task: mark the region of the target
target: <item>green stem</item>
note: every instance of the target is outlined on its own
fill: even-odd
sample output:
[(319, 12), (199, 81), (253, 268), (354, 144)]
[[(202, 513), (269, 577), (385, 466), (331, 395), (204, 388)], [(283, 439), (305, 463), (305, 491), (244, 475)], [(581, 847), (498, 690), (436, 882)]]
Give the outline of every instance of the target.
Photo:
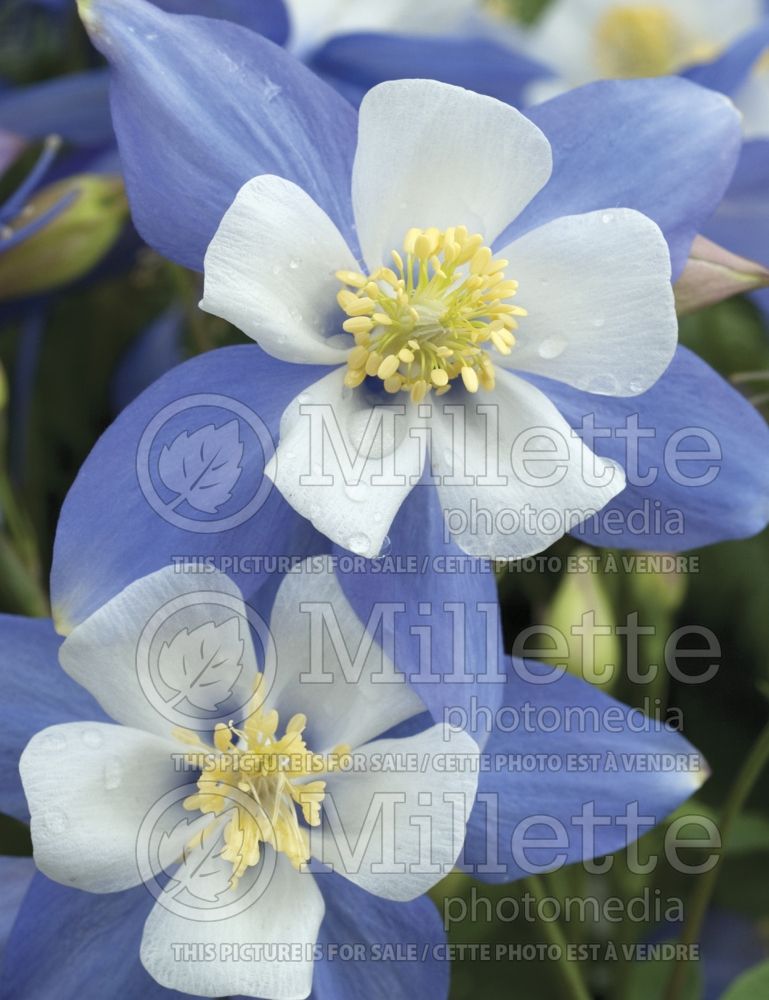
[(9, 603), (15, 612), (35, 617), (49, 617), (50, 607), (46, 596), (38, 582), (22, 562), (5, 535), (0, 534), (0, 595)]
[[(725, 845), (733, 823), (739, 815), (758, 777), (769, 759), (769, 724), (761, 733), (744, 763), (725, 803), (720, 822), (721, 840), (721, 854), (715, 865), (700, 878), (693, 892), (689, 905), (689, 913), (680, 937), (680, 943), (687, 947), (681, 950), (683, 954), (699, 940), (701, 929), (717, 880), (724, 853)], [(680, 958), (675, 964), (664, 1000), (679, 1000), (686, 985), (687, 963)]]
[[(556, 946), (560, 957), (555, 967), (564, 989), (563, 997), (572, 1000), (591, 1000), (591, 996), (584, 982), (583, 976), (577, 963), (569, 960), (567, 956), (568, 943), (560, 923), (556, 921), (541, 921), (541, 926), (549, 944)], [(542, 880), (537, 876), (529, 876), (524, 880), (524, 884), (531, 895), (538, 900), (545, 898), (546, 894)]]

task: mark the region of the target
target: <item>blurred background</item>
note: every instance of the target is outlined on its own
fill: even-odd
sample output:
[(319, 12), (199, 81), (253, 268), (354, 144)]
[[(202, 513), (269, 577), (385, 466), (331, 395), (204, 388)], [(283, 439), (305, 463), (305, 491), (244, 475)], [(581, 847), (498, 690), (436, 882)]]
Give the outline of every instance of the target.
[[(144, 247), (130, 223), (108, 112), (105, 73), (77, 18), (74, 0), (0, 0), (0, 612), (37, 616), (48, 615), (47, 581), (58, 511), (77, 470), (97, 438), (122, 407), (169, 367), (193, 355), (246, 338), (198, 309), (199, 279)], [(597, 633), (626, 623), (630, 614), (657, 631), (640, 644), (639, 665), (662, 662), (665, 639), (676, 629), (693, 625), (710, 630), (720, 645), (719, 670), (705, 685), (674, 681), (663, 672), (652, 685), (633, 684), (626, 676), (626, 652), (616, 636), (589, 637), (569, 666), (622, 700), (662, 718), (681, 719), (684, 734), (709, 760), (713, 777), (671, 822), (689, 814), (721, 820), (747, 756), (766, 723), (769, 692), (769, 532), (756, 538), (691, 553), (684, 565), (655, 571), (625, 570), (619, 553), (590, 549), (565, 539), (548, 554), (559, 558), (505, 571), (499, 579), (507, 645), (532, 622), (553, 624), (567, 634), (572, 625), (592, 621)], [(739, 973), (769, 957), (769, 774), (763, 774), (736, 817), (712, 893), (702, 889), (703, 876), (680, 874), (662, 856), (652, 874), (632, 874), (620, 856), (605, 875), (591, 875), (577, 866), (537, 880), (492, 888), (455, 874), (433, 893), (450, 921), (450, 939), (457, 944), (527, 945), (561, 941), (585, 946), (579, 967), (593, 996), (631, 1000), (663, 995), (669, 965), (623, 958), (622, 945), (676, 940), (681, 932), (680, 899), (684, 918), (697, 906), (705, 909), (700, 963), (692, 963), (682, 997), (769, 997), (769, 977), (750, 992), (727, 992)], [(752, 301), (736, 298), (682, 319), (681, 340), (732, 382), (769, 418), (769, 343), (766, 320)], [(568, 995), (558, 963), (522, 956), (517, 960), (479, 961), (469, 948), (454, 966), (453, 996), (560, 997)], [(578, 920), (512, 919), (511, 899), (521, 903), (528, 898), (622, 900), (627, 915), (616, 924), (585, 910)], [(31, 854), (28, 830), (10, 820), (0, 818), (0, 853)], [(512, 19), (534, 20), (543, 0), (497, 0), (494, 7)], [(713, 660), (702, 641), (703, 655), (686, 660), (685, 670), (699, 676)], [(648, 835), (641, 851), (660, 855), (665, 827)], [(710, 852), (693, 842), (682, 856), (692, 867)], [(587, 554), (579, 572), (566, 572), (567, 558)], [(603, 665), (619, 665), (607, 681)], [(702, 838), (702, 829), (692, 825), (692, 839)], [(632, 917), (627, 902), (640, 899)]]

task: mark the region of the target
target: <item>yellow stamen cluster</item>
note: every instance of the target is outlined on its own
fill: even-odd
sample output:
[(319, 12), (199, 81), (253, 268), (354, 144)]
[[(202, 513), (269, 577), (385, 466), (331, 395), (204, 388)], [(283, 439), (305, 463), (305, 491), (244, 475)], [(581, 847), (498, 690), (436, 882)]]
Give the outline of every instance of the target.
[[(175, 730), (176, 738), (203, 750), (205, 763), (198, 781), (198, 792), (184, 799), (184, 809), (217, 816), (230, 814), (223, 833), (225, 847), (220, 856), (233, 865), (231, 885), (235, 885), (246, 870), (259, 862), (263, 842), (286, 855), (297, 870), (310, 858), (308, 827), (299, 823), (299, 811), (308, 826), (318, 826), (326, 781), (307, 779), (317, 774), (328, 773), (340, 767), (350, 752), (349, 746), (340, 745), (326, 755), (310, 752), (301, 736), (308, 721), (303, 714), (294, 715), (286, 725), (284, 735), (276, 737), (280, 717), (275, 710), (264, 711), (263, 676), (259, 674), (249, 708), (248, 717), (241, 729), (220, 723), (214, 730), (214, 749), (201, 743), (197, 735), (186, 730)], [(216, 824), (212, 824), (196, 837), (191, 847), (205, 839)], [(191, 762), (200, 758), (191, 754)]]
[(714, 57), (717, 53), (717, 47), (692, 37), (669, 9), (657, 4), (618, 4), (608, 8), (599, 20), (595, 30), (595, 43), (597, 60), (602, 74), (611, 78), (631, 78), (654, 77), (675, 73), (685, 66)]
[(393, 268), (383, 267), (369, 275), (348, 271), (337, 272), (337, 277), (346, 287), (338, 293), (338, 303), (348, 317), (342, 327), (354, 336), (356, 345), (349, 353), (345, 383), (352, 388), (361, 384), (367, 376), (380, 378), (387, 393), (410, 392), (413, 402), (419, 402), (433, 389), (439, 396), (449, 391), (452, 380), (460, 376), (468, 392), (477, 392), (479, 388), (492, 389), (495, 382), (494, 365), (484, 347), (493, 347), (502, 355), (509, 355), (515, 342), (516, 317), (527, 315), (525, 310), (508, 302), (516, 295), (519, 283), (505, 278), (506, 260), (495, 258), (481, 235), (471, 235), (463, 225), (444, 230), (411, 228), (404, 239), (403, 254), (392, 251)]

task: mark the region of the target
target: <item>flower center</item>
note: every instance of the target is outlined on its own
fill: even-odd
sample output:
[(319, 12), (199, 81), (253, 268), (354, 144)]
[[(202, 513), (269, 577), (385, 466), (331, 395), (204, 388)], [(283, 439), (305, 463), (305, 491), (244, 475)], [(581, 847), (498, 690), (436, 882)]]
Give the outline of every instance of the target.
[(338, 293), (338, 303), (348, 317), (342, 327), (354, 336), (356, 345), (349, 353), (345, 383), (352, 388), (361, 384), (367, 376), (380, 378), (387, 393), (409, 391), (414, 402), (420, 402), (431, 389), (440, 395), (450, 391), (452, 381), (459, 376), (469, 392), (495, 387), (494, 366), (486, 348), (493, 348), (502, 355), (509, 355), (515, 342), (516, 317), (527, 315), (525, 310), (509, 302), (516, 295), (518, 283), (504, 276), (508, 261), (495, 257), (480, 235), (472, 235), (462, 226), (440, 231), (436, 228), (408, 230), (403, 245), (405, 258), (397, 251), (392, 252), (394, 268), (382, 267), (369, 275), (347, 271), (337, 272), (337, 277), (346, 287)]
[[(202, 772), (197, 782), (198, 792), (184, 799), (183, 808), (214, 816), (231, 815), (223, 833), (225, 847), (220, 856), (233, 865), (232, 886), (248, 868), (258, 863), (263, 842), (286, 855), (297, 870), (310, 858), (308, 826), (318, 826), (326, 782), (309, 778), (338, 769), (351, 748), (341, 744), (326, 755), (310, 752), (301, 736), (308, 722), (304, 714), (296, 714), (288, 721), (283, 736), (277, 737), (279, 717), (275, 710), (265, 711), (260, 693), (264, 678), (259, 674), (249, 708), (249, 714), (241, 730), (232, 725), (217, 724), (214, 733), (214, 749), (203, 744), (195, 733), (177, 729), (175, 736), (204, 750), (204, 756), (192, 755), (190, 760), (202, 759)], [(198, 843), (209, 833), (209, 826), (193, 843)], [(306, 824), (300, 823), (300, 813)]]
[(662, 76), (675, 72), (684, 66), (714, 57), (718, 51), (716, 46), (688, 36), (682, 25), (672, 13), (662, 6), (651, 4), (624, 4), (610, 7), (598, 21), (594, 37), (598, 63), (603, 75), (612, 78), (633, 78)]

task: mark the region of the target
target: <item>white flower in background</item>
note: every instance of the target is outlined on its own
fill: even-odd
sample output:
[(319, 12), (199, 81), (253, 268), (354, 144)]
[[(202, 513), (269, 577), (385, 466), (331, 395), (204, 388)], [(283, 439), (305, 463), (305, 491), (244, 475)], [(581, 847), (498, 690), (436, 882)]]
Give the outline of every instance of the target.
[[(556, 78), (539, 80), (528, 86), (528, 98), (533, 104), (596, 79), (652, 77), (675, 74), (692, 66), (712, 61), (743, 34), (758, 25), (766, 14), (763, 0), (658, 0), (654, 2), (618, 2), (614, 0), (552, 0), (535, 26), (527, 33), (525, 51), (556, 71)], [(745, 117), (744, 125), (746, 137), (769, 136), (769, 65), (764, 60), (733, 99)]]
[[(359, 260), (324, 211), (297, 185), (275, 176), (259, 176), (243, 186), (206, 251), (203, 309), (234, 323), (273, 356), (291, 363), (329, 366), (329, 371), (298, 396), (283, 415), (278, 449), (266, 471), (293, 507), (333, 541), (366, 556), (375, 557), (402, 502), (421, 477), (428, 453), (443, 511), (460, 511), (465, 524), (447, 523), (458, 544), (471, 554), (517, 558), (538, 552), (606, 504), (625, 487), (622, 470), (590, 453), (545, 394), (520, 375), (543, 375), (600, 395), (631, 396), (644, 392), (661, 376), (674, 354), (677, 332), (668, 247), (657, 225), (639, 212), (620, 208), (555, 219), (512, 239), (505, 232), (538, 192), (545, 203), (552, 162), (550, 143), (539, 129), (515, 109), (496, 100), (436, 82), (411, 80), (383, 84), (370, 91), (361, 105), (351, 197), (363, 259)], [(528, 509), (534, 517), (512, 529), (498, 520)], [(489, 513), (481, 532), (472, 521), (476, 506)]]
[(300, 56), (306, 55), (334, 36), (366, 32), (393, 32), (413, 34), (444, 34), (456, 31), (480, 4), (473, 0), (385, 0), (287, 0), (291, 28), (289, 42), (290, 49)]
[[(115, 892), (146, 882), (157, 899), (145, 924), (140, 959), (160, 984), (192, 995), (302, 998), (312, 990), (312, 952), (324, 914), (324, 899), (306, 864), (313, 856), (374, 895), (401, 901), (417, 898), (450, 871), (460, 851), (477, 786), (477, 746), (470, 737), (437, 725), (404, 739), (374, 739), (423, 710), (423, 704), (374, 642), (351, 679), (327, 635), (315, 649), (308, 619), (298, 611), (306, 600), (332, 606), (346, 651), (359, 650), (365, 632), (329, 569), (319, 574), (317, 564), (284, 580), (270, 620), (274, 649), (265, 653), (260, 673), (241, 595), (227, 577), (162, 570), (130, 586), (68, 635), (59, 655), (65, 671), (87, 688), (116, 723), (88, 722), (55, 725), (34, 736), (21, 757), (20, 770), (30, 809), (35, 862), (47, 876), (66, 885), (96, 893)], [(302, 959), (281, 962), (277, 950), (260, 959), (237, 960), (224, 946), (302, 945)], [(174, 725), (181, 703), (165, 696), (181, 684), (187, 696), (188, 728)], [(371, 766), (377, 755), (403, 761), (402, 753), (416, 763), (408, 770)], [(446, 753), (472, 757), (459, 772), (440, 767)], [(184, 960), (183, 946), (211, 948), (207, 961)], [(144, 661), (154, 645), (161, 678)], [(229, 719), (221, 707), (244, 706)], [(208, 689), (210, 711), (199, 710)]]

